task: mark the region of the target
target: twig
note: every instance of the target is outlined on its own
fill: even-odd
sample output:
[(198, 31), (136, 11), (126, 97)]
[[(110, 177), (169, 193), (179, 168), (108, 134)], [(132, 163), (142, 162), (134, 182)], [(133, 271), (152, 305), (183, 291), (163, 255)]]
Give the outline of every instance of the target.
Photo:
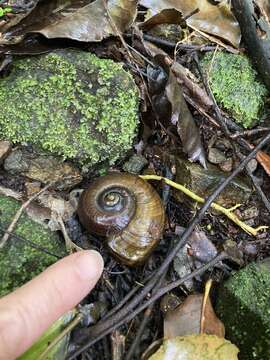
[(57, 220), (60, 225), (61, 229), (65, 242), (66, 249), (68, 253), (72, 253), (83, 250), (83, 249), (74, 243), (70, 238), (66, 230), (62, 217), (58, 214), (56, 214), (56, 216)]
[[(210, 99), (211, 99), (217, 119), (221, 128), (227, 137), (230, 138), (230, 133), (226, 123), (217, 104), (216, 100), (212, 91), (209, 84), (209, 75), (210, 71), (211, 73), (212, 61), (210, 66), (209, 72), (206, 77), (204, 74), (201, 68), (198, 58), (197, 54), (195, 54), (194, 58), (197, 68), (199, 72), (205, 88)], [(218, 46), (213, 54), (212, 62), (214, 58), (215, 58), (216, 50), (217, 52)]]
[[(257, 192), (260, 197), (266, 208), (269, 212), (270, 214), (270, 203), (268, 199), (262, 190), (256, 178), (253, 174), (248, 165), (247, 165), (245, 169), (253, 184)], [(242, 160), (243, 158), (244, 157), (240, 154), (238, 154), (239, 159)]]
[[(268, 226), (260, 226), (257, 228), (253, 228), (250, 226), (241, 221), (233, 212), (234, 210), (238, 208), (242, 204), (238, 204), (233, 207), (228, 209), (216, 203), (212, 202), (211, 207), (218, 211), (222, 213), (235, 223), (240, 227), (246, 232), (249, 234), (256, 236), (258, 231), (268, 228)], [(179, 190), (194, 200), (200, 203), (205, 203), (205, 199), (204, 199), (182, 185), (164, 177), (155, 175), (145, 175), (143, 176), (139, 176), (145, 180), (162, 180), (169, 185)]]
[[(147, 324), (150, 319), (153, 310), (154, 304), (153, 302), (145, 311), (143, 319), (141, 322), (140, 326), (136, 334), (136, 336), (131, 346), (130, 347), (128, 352), (126, 356), (126, 360), (130, 360), (132, 359), (135, 352), (138, 347), (141, 337), (142, 336), (144, 331)], [(152, 292), (154, 294), (158, 291), (162, 284), (166, 276), (167, 272), (167, 270), (161, 277)]]
[(51, 182), (48, 184), (42, 189), (37, 193), (36, 193), (33, 195), (24, 203), (22, 205), (18, 210), (15, 215), (6, 232), (0, 242), (0, 250), (5, 245), (8, 240), (10, 236), (10, 234), (14, 229), (18, 221), (24, 210), (25, 209), (29, 206), (29, 204), (45, 191), (55, 182)]
[(210, 35), (189, 24), (187, 25), (193, 30), (198, 32), (201, 36), (205, 38), (211, 42), (215, 43), (224, 48), (229, 52), (235, 54), (239, 54), (239, 50), (236, 49), (231, 46), (224, 43), (216, 37)]
[(247, 173), (252, 181), (255, 188), (259, 195), (261, 199), (270, 214), (270, 203), (268, 199), (262, 190), (256, 178), (248, 167), (247, 165), (246, 169)]
[(234, 139), (241, 137), (249, 137), (257, 135), (263, 133), (268, 132), (270, 129), (270, 128), (266, 127), (268, 128), (259, 128), (247, 130), (241, 131), (236, 132), (236, 133), (231, 135), (231, 138)]
[[(107, 5), (107, 1), (105, 0), (103, 0), (103, 5), (105, 9), (108, 16), (109, 21), (112, 28), (115, 32), (119, 38), (122, 44), (126, 50), (130, 61), (132, 63), (133, 61), (136, 67), (137, 67), (136, 61), (135, 63), (133, 60), (133, 56), (132, 55), (123, 37), (123, 36), (119, 30), (112, 16), (111, 15)], [(136, 69), (139, 71), (139, 68)]]
[(57, 259), (62, 259), (62, 256), (57, 255), (53, 253), (39, 245), (31, 241), (26, 239), (23, 237), (16, 234), (17, 233), (10, 232), (0, 225), (0, 228), (3, 233), (7, 233), (11, 236), (18, 240), (22, 241), (26, 243), (33, 248), (37, 250), (47, 254), (56, 258)]
[[(151, 35), (147, 34), (143, 34), (143, 38), (146, 40), (158, 45), (159, 45), (174, 49), (177, 43), (175, 42), (170, 41)], [(183, 50), (192, 51), (212, 51), (214, 50), (216, 46), (208, 45), (195, 45), (181, 44), (177, 47), (180, 48)]]
[(105, 336), (112, 332), (112, 331), (125, 323), (130, 321), (142, 311), (162, 296), (168, 292), (181, 285), (187, 281), (193, 279), (193, 278), (202, 274), (210, 268), (214, 266), (219, 262), (229, 257), (226, 253), (223, 252), (206, 264), (199, 268), (195, 270), (190, 274), (183, 277), (183, 278), (173, 282), (162, 288), (154, 295), (148, 300), (137, 308), (130, 314), (129, 314), (119, 322), (116, 324), (112, 325), (108, 328), (96, 335), (82, 347), (70, 356), (67, 360), (73, 360), (79, 355)]
[[(138, 294), (123, 308), (107, 319), (103, 322), (102, 320), (96, 325), (91, 328), (90, 331), (86, 331), (81, 340), (86, 340), (86, 343), (72, 355), (69, 359), (73, 359), (87, 349), (93, 344), (104, 336), (111, 332), (115, 328), (126, 322), (126, 317), (131, 313), (136, 315), (139, 308), (133, 310), (153, 288), (160, 277), (171, 263), (178, 252), (185, 244), (196, 227), (200, 222), (213, 201), (217, 198), (224, 189), (232, 180), (236, 176), (242, 171), (251, 159), (255, 157), (258, 151), (270, 141), (270, 131), (239, 165), (231, 174), (231, 175), (224, 180), (208, 198), (182, 235), (179, 238), (174, 248), (169, 253), (155, 275), (144, 287), (139, 294)], [(199, 275), (207, 268), (203, 267), (198, 270), (202, 270), (198, 274), (196, 270), (193, 274)], [(164, 293), (171, 290), (170, 286), (167, 286)], [(91, 334), (95, 338), (92, 340), (88, 340)], [(147, 305), (140, 310), (141, 311), (150, 304), (148, 302)], [(187, 276), (184, 281), (192, 277)], [(157, 299), (160, 291), (155, 296)], [(181, 285), (183, 279), (179, 279)], [(177, 284), (177, 282), (173, 283)]]
[(111, 334), (112, 360), (122, 360), (123, 358), (125, 346), (125, 336), (121, 334), (118, 330), (116, 330)]

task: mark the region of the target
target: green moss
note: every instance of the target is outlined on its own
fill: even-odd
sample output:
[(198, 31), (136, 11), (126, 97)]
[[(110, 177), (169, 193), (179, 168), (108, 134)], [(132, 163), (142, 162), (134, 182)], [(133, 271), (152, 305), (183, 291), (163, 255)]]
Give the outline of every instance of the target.
[[(0, 296), (2, 296), (27, 282), (57, 260), (56, 257), (52, 256), (34, 248), (27, 243), (14, 237), (10, 237), (3, 249), (0, 252)], [(60, 240), (56, 233), (52, 233), (41, 225), (33, 221), (24, 213), (16, 224), (15, 233), (32, 242), (46, 249), (50, 252), (59, 256), (64, 256), (65, 252), (63, 243)], [(18, 202), (8, 197), (0, 196), (0, 223), (1, 227), (7, 228), (20, 206)]]
[(75, 159), (82, 164), (92, 165), (105, 161), (112, 164), (129, 150), (136, 134), (138, 111), (138, 95), (136, 86), (130, 74), (123, 70), (122, 66), (110, 60), (103, 60), (89, 53), (72, 50), (61, 50), (42, 56), (17, 60), (10, 75), (0, 81), (0, 102), (5, 110), (0, 113), (0, 137), (10, 140), (16, 143), (26, 143), (69, 159)]
[(240, 55), (230, 54), (223, 52), (218, 52), (214, 55), (211, 53), (206, 54), (203, 59), (202, 64), (204, 69), (209, 75), (209, 81), (211, 89), (218, 103), (234, 117), (237, 122), (245, 128), (249, 128), (256, 124), (259, 121), (267, 93), (267, 90), (265, 86), (257, 80), (257, 75), (247, 57)]
[(224, 323), (226, 331), (226, 337), (238, 346), (240, 350), (240, 360), (270, 360), (270, 300), (269, 296), (270, 292), (270, 262), (258, 265), (254, 264), (250, 264), (244, 269), (236, 273), (222, 286), (219, 293), (217, 307), (217, 313)]

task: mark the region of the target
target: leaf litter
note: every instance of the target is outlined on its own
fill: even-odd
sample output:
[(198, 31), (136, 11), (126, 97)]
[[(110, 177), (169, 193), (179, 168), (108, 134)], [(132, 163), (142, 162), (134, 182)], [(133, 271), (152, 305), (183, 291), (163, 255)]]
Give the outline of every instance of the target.
[[(212, 2), (205, 0), (184, 1), (148, 0), (134, 1), (122, 0), (112, 1), (96, 0), (92, 2), (87, 1), (33, 2), (32, 6), (18, 12), (15, 6), (2, 14), (0, 42), (3, 46), (3, 54), (8, 52), (6, 45), (21, 46), (29, 38), (31, 42), (36, 36), (38, 48), (42, 42), (37, 34), (43, 35), (49, 41), (44, 48), (54, 46), (59, 41), (78, 41), (75, 46), (84, 47), (86, 42), (91, 49), (98, 52), (99, 46), (105, 48), (112, 41), (114, 50), (133, 72), (138, 85), (144, 89), (144, 111), (148, 116), (150, 108), (152, 112), (148, 120), (148, 134), (140, 141), (139, 152), (146, 154), (153, 141), (174, 152), (176, 147), (186, 154), (189, 160), (199, 162), (202, 166), (207, 167), (207, 156), (204, 149), (210, 134), (217, 132), (220, 136), (224, 128), (213, 112), (215, 105), (210, 95), (199, 80), (199, 76), (191, 64), (193, 60), (192, 51), (214, 45), (219, 52), (219, 45), (230, 51), (233, 46), (236, 50), (240, 47), (241, 34), (239, 25), (227, 1)], [(205, 293), (188, 294), (184, 288), (176, 288), (175, 294), (180, 294), (183, 300), (181, 305), (165, 314), (163, 332), (157, 331), (163, 338), (173, 338), (179, 336), (210, 334), (224, 339), (224, 326), (215, 314), (209, 295), (211, 285), (207, 281)], [(112, 308), (117, 303), (110, 293), (114, 292), (119, 302), (124, 296), (133, 291), (134, 281), (141, 286), (145, 276), (154, 277), (161, 260), (165, 260), (168, 246), (163, 242), (143, 269), (143, 273), (139, 270), (131, 270), (117, 263), (93, 238), (92, 242), (102, 251), (107, 265), (108, 277), (104, 283), (98, 286), (93, 295), (97, 298), (103, 296)], [(207, 265), (221, 252), (220, 241), (226, 239), (227, 232), (231, 229), (223, 220), (216, 220), (216, 214), (208, 214), (201, 227), (192, 233), (185, 248), (188, 256), (193, 260), (187, 275), (199, 266)], [(32, 203), (26, 211), (31, 212), (47, 224), (54, 221), (54, 230), (61, 230), (66, 241), (71, 241), (66, 224), (73, 218), (76, 207), (76, 196), (68, 198), (68, 191), (50, 190), (39, 195), (38, 204)], [(177, 23), (187, 31), (187, 36), (177, 44), (177, 51), (171, 52), (158, 37), (153, 39), (160, 45), (155, 47), (143, 39), (149, 29), (158, 24)], [(147, 318), (147, 309), (141, 325), (135, 323), (135, 329), (131, 329), (131, 336), (145, 332), (144, 338), (138, 338), (137, 354), (141, 353), (158, 334), (147, 328), (148, 320), (156, 328), (161, 322), (156, 310)], [(149, 179), (163, 180), (164, 184), (159, 187), (162, 193), (167, 182), (165, 174), (174, 174), (173, 166), (160, 157), (147, 158), (149, 164), (146, 171), (150, 172)], [(168, 211), (168, 226), (164, 235), (166, 240), (178, 237), (172, 223), (181, 226), (180, 205), (176, 204), (169, 190)], [(265, 172), (270, 175), (270, 163), (267, 149), (257, 151), (256, 158), (262, 167), (257, 173), (259, 177), (265, 180)], [(256, 136), (240, 136), (235, 139), (235, 146), (244, 154), (258, 143)], [(206, 279), (215, 275), (218, 282), (223, 282), (222, 277), (232, 270), (229, 263), (224, 267), (217, 261), (215, 268), (205, 272)], [(230, 247), (226, 241), (223, 245), (232, 262), (238, 263), (239, 251), (238, 241), (234, 241)], [(241, 134), (241, 129), (228, 114), (221, 112), (232, 139), (235, 131)], [(1, 186), (1, 193), (25, 200), (21, 192), (12, 190), (12, 185), (10, 189)], [(258, 6), (265, 17), (269, 16), (269, 10), (266, 2), (258, 0)], [(192, 36), (192, 32), (203, 35), (204, 43), (198, 45)], [(205, 277), (194, 275), (194, 284), (205, 284)], [(93, 355), (98, 359), (99, 353), (95, 346), (87, 351), (87, 356)], [(174, 281), (177, 275), (172, 266), (166, 280)], [(124, 346), (129, 347), (131, 340), (130, 335), (120, 328), (127, 342)], [(241, 241), (248, 239), (238, 229), (233, 229)], [(196, 213), (187, 209), (187, 216), (191, 222)], [(236, 218), (232, 213), (233, 209), (225, 209), (231, 217)], [(255, 229), (254, 237), (264, 236)], [(44, 208), (48, 210), (46, 221), (43, 212)], [(126, 57), (127, 43), (131, 53)], [(159, 287), (153, 287), (153, 295), (158, 291)], [(140, 62), (135, 58), (135, 49)], [(145, 7), (149, 11), (143, 16)], [(259, 207), (259, 197), (255, 206)], [(262, 184), (256, 183), (260, 190)], [(243, 229), (250, 229), (249, 225)]]

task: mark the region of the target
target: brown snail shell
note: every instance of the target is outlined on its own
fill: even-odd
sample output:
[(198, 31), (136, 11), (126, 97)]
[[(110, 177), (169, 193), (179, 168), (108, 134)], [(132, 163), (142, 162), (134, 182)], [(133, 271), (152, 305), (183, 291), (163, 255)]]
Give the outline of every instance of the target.
[(79, 201), (78, 210), (78, 214), (81, 222), (89, 232), (106, 237), (110, 251), (119, 259), (127, 265), (135, 265), (145, 261), (153, 249), (159, 242), (162, 236), (165, 220), (165, 214), (163, 205), (159, 196), (152, 186), (138, 176), (125, 173), (114, 173), (97, 179), (83, 192)]

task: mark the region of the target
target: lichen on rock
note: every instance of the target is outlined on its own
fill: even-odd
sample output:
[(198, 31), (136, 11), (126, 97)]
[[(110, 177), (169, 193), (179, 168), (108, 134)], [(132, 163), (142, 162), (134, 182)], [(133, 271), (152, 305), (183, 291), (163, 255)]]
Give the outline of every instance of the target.
[[(12, 291), (31, 279), (57, 260), (55, 256), (43, 252), (32, 246), (42, 247), (52, 254), (61, 257), (66, 254), (64, 242), (60, 240), (57, 234), (50, 231), (41, 225), (30, 219), (26, 214), (22, 214), (18, 222), (14, 231), (16, 234), (24, 238), (27, 242), (15, 237), (10, 237), (0, 252), (0, 297)], [(20, 207), (20, 203), (12, 198), (0, 196), (0, 223), (1, 227), (6, 229), (13, 219), (16, 212)], [(0, 231), (0, 239), (4, 233)]]
[(242, 360), (270, 360), (270, 300), (269, 296), (270, 292), (270, 258), (269, 260), (256, 264), (254, 263), (250, 264), (243, 269), (237, 272), (227, 281), (222, 285), (218, 295), (218, 300), (216, 309), (217, 314), (224, 323), (226, 331), (226, 337), (238, 346), (240, 350), (240, 354), (239, 358)]
[(225, 109), (231, 115), (235, 118), (236, 122), (243, 126), (245, 128), (249, 128), (255, 125), (259, 121), (262, 114), (263, 107), (266, 99), (267, 91), (266, 87), (258, 80), (258, 76), (247, 57), (243, 55), (234, 54), (230, 54), (223, 52), (218, 52), (213, 55), (213, 53), (208, 53), (203, 57), (202, 64), (203, 68), (209, 79), (210, 87), (219, 105)]
[(74, 50), (59, 50), (48, 54), (35, 57), (16, 60), (10, 75), (0, 81), (0, 101), (4, 110), (0, 115), (0, 138), (17, 143), (24, 143), (60, 156), (65, 159), (74, 159), (81, 164), (90, 166), (103, 162), (112, 164), (124, 155), (131, 147), (136, 133), (138, 118), (138, 97), (137, 88), (130, 74), (123, 69), (121, 65), (109, 60), (100, 59), (91, 53)]

